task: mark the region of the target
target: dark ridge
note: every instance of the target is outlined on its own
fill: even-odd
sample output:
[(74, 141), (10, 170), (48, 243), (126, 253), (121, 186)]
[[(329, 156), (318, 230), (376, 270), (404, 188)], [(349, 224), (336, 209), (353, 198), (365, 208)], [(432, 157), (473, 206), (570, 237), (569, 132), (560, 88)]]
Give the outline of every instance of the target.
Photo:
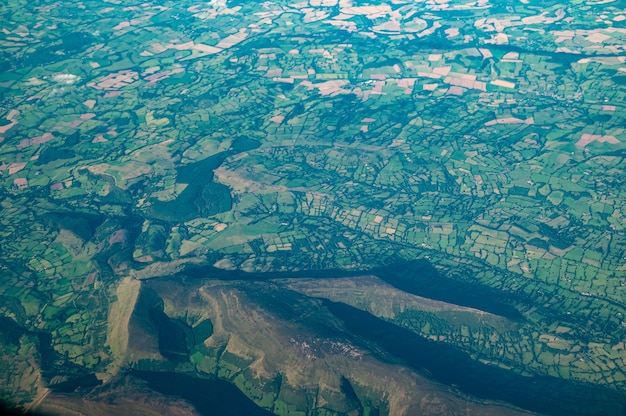
[(193, 334), (192, 330), (180, 321), (169, 317), (164, 311), (164, 304), (162, 298), (151, 288), (142, 287), (137, 304), (135, 308), (134, 315), (138, 314), (149, 320), (150, 324), (157, 330), (158, 336), (158, 346), (160, 354), (171, 362), (184, 362), (188, 361), (190, 348), (189, 343), (193, 344)]
[(612, 78), (612, 79), (615, 84), (622, 86), (626, 86), (626, 76), (616, 76)]
[(340, 383), (340, 387), (341, 391), (346, 397), (351, 406), (357, 409), (359, 416), (362, 416), (364, 413), (364, 408), (350, 381), (345, 377), (341, 375)]
[(26, 415), (35, 416), (42, 416), (42, 414), (38, 412), (26, 411), (18, 407), (12, 406), (10, 404), (0, 400), (0, 415), (7, 416), (22, 416)]
[(483, 399), (503, 401), (528, 410), (554, 416), (602, 416), (626, 414), (626, 397), (611, 389), (587, 383), (582, 383), (545, 376), (528, 377), (496, 366), (487, 365), (473, 359), (466, 353), (451, 346), (426, 339), (408, 330), (382, 320), (368, 313), (342, 303), (337, 303), (322, 299), (323, 304), (333, 315), (342, 320), (348, 330), (374, 344), (388, 354), (404, 361), (415, 369), (444, 384), (452, 386), (467, 394)]
[(289, 272), (274, 272), (252, 273), (236, 270), (224, 270), (209, 266), (190, 267), (180, 275), (192, 278), (207, 278), (225, 280), (265, 280), (285, 278), (333, 278), (352, 277), (369, 274), (373, 274), (393, 286), (401, 290), (412, 294), (462, 306), (470, 307), (518, 321), (523, 320), (523, 315), (513, 306), (516, 301), (512, 295), (501, 293), (484, 285), (449, 278), (443, 275), (426, 260), (417, 260), (406, 262), (400, 262), (387, 266), (355, 271), (350, 271), (338, 269), (324, 270), (312, 270)]
[(214, 175), (213, 171), (219, 167), (223, 161), (229, 154), (229, 152), (222, 152), (203, 160), (182, 166), (177, 169), (177, 183), (187, 184), (187, 186), (175, 200), (165, 202), (156, 200), (152, 202), (152, 206), (146, 212), (147, 216), (153, 218), (165, 221), (178, 223), (199, 217), (205, 217), (228, 211), (232, 208), (232, 201), (229, 188), (222, 184), (213, 182)]
[(90, 389), (97, 386), (101, 385), (102, 381), (97, 378), (95, 374), (90, 374), (74, 378), (58, 383), (49, 385), (50, 390), (55, 392), (66, 393), (71, 393), (76, 391), (80, 389)]
[(75, 158), (76, 154), (72, 149), (66, 148), (62, 146), (51, 146), (45, 148), (40, 154), (38, 159), (35, 162), (36, 165), (44, 165), (53, 161), (60, 160), (65, 160)]
[(523, 320), (523, 315), (514, 307), (515, 301), (512, 295), (505, 294), (480, 284), (457, 280), (446, 277), (436, 269), (426, 259), (400, 263), (386, 267), (382, 267), (371, 270), (370, 272), (395, 287), (409, 293), (462, 306), (470, 307), (518, 321)]
[(95, 233), (96, 229), (104, 222), (105, 216), (101, 215), (90, 214), (75, 212), (54, 212), (52, 213), (46, 213), (46, 218), (59, 227), (69, 230), (84, 240), (87, 241), (91, 239)]
[(233, 153), (240, 153), (252, 150), (258, 148), (262, 143), (257, 140), (251, 139), (246, 137), (240, 136), (234, 140), (231, 146)]

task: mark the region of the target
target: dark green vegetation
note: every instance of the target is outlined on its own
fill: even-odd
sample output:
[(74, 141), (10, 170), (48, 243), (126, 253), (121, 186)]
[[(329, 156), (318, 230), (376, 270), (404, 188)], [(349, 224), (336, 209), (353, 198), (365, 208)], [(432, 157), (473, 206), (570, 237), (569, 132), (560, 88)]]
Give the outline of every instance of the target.
[[(70, 2), (15, 0), (0, 6), (0, 355), (0, 398), (20, 407), (36, 406), (50, 388), (94, 399), (111, 385), (123, 385), (126, 367), (158, 377), (177, 377), (220, 392), (227, 380), (259, 408), (279, 414), (497, 414), (517, 411), (484, 402), (491, 399), (547, 414), (622, 414), (626, 389), (626, 276), (625, 75), (626, 15), (616, 2), (488, 2), (470, 6), (459, 0), (444, 2), (311, 0), (305, 3), (240, 1)], [(440, 367), (450, 361), (469, 370), (459, 373)], [(417, 361), (419, 348), (430, 352)]]
[(185, 189), (174, 200), (165, 202), (159, 201), (154, 201), (148, 210), (147, 216), (149, 217), (177, 223), (191, 220), (195, 218), (213, 216), (219, 213), (229, 211), (232, 207), (230, 191), (225, 185), (213, 182), (213, 171), (222, 164), (227, 154), (221, 153), (206, 159), (177, 168), (176, 179), (177, 183), (186, 185)]

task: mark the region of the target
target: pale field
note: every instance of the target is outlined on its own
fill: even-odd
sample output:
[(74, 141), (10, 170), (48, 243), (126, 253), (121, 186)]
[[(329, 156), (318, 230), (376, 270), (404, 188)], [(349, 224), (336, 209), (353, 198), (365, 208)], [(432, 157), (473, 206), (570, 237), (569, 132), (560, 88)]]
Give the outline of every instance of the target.
[(576, 147), (577, 146), (583, 147), (595, 141), (601, 143), (617, 144), (621, 142), (614, 136), (610, 135), (596, 135), (584, 133), (576, 143)]
[(188, 403), (175, 397), (162, 395), (144, 388), (136, 391), (131, 387), (125, 386), (118, 389), (101, 393), (97, 398), (74, 395), (49, 394), (30, 410), (51, 416), (100, 416), (123, 415), (160, 416), (199, 416), (200, 414)]
[[(11, 123), (1, 126), (0, 127), (0, 133), (4, 133), (8, 131), (10, 129), (18, 123), (14, 121), (11, 122)], [(1, 137), (0, 140), (2, 140)]]
[(169, 71), (164, 71), (149, 75), (145, 77), (149, 84), (156, 84), (156, 83), (173, 75), (184, 72), (183, 68), (179, 67)]
[(8, 169), (8, 174), (11, 175), (19, 172), (25, 168), (27, 166), (28, 162), (15, 162), (17, 163), (12, 163), (8, 165), (2, 164), (4, 165), (0, 165), (0, 171), (7, 169)]
[(107, 381), (119, 371), (124, 361), (129, 339), (128, 325), (138, 297), (141, 283), (129, 276), (120, 280), (115, 293), (116, 295), (116, 301), (112, 303), (109, 309), (107, 324), (107, 335), (105, 345), (109, 347), (113, 356), (113, 361), (107, 369), (107, 374), (99, 375)]
[(105, 77), (97, 82), (91, 82), (87, 84), (89, 86), (99, 90), (117, 90), (131, 84), (137, 80), (139, 76), (137, 72), (129, 70), (123, 70), (116, 73), (110, 74)]
[(31, 139), (25, 139), (21, 140), (17, 147), (19, 149), (35, 145), (38, 145), (46, 143), (54, 139), (55, 137), (52, 133), (48, 132), (47, 132), (42, 135), (35, 137)]
[(499, 124), (534, 124), (534, 119), (531, 117), (524, 120), (514, 117), (503, 117), (505, 118), (500, 118), (486, 122), (485, 125), (487, 126), (491, 126)]

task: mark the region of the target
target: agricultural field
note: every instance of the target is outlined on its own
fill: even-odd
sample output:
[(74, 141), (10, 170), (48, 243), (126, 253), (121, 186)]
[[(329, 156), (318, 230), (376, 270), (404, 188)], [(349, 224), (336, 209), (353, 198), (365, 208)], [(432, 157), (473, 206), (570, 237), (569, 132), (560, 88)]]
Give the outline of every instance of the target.
[(89, 0), (76, 2), (11, 0), (0, 6), (0, 376), (0, 401), (22, 410), (55, 413), (107, 414), (124, 408), (147, 414), (411, 415), (474, 414), (623, 415), (626, 407), (626, 10), (620, 1), (380, 0), (171, 1)]

